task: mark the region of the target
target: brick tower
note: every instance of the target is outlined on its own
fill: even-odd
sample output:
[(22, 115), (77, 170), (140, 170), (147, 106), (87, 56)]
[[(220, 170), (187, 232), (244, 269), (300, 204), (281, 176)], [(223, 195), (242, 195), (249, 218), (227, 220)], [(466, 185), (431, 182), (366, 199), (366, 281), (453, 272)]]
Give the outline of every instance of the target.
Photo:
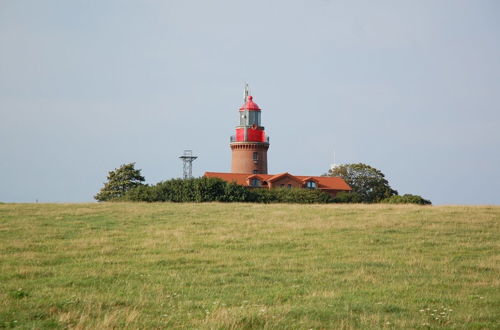
[(231, 136), (230, 145), (232, 152), (232, 156), (231, 173), (243, 173), (264, 174), (268, 174), (267, 163), (267, 151), (269, 147), (269, 138), (266, 136), (264, 128), (261, 124), (261, 110), (256, 103), (253, 102), (253, 97), (249, 95), (248, 84), (245, 88), (244, 101), (244, 105), (239, 109), (240, 119), (239, 126), (236, 127), (236, 134)]

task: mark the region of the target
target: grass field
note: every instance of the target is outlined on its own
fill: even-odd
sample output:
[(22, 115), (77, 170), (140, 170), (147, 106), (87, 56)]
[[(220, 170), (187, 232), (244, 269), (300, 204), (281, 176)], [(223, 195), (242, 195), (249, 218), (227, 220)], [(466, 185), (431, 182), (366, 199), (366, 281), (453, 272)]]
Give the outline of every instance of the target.
[(111, 203), (107, 204), (0, 204), (0, 328), (215, 328), (330, 329), (433, 328), (500, 329), (500, 207), (468, 207), (454, 206), (432, 207), (381, 205), (268, 205), (256, 204), (142, 204)]

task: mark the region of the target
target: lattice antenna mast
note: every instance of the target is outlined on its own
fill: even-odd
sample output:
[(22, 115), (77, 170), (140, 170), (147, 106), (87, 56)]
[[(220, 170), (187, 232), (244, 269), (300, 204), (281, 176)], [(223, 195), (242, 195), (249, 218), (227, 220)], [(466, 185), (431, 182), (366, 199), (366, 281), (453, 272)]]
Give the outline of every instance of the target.
[(193, 150), (184, 150), (184, 151), (183, 155), (179, 157), (183, 162), (183, 177), (184, 179), (188, 179), (192, 178), (192, 162), (199, 157), (193, 156), (192, 151)]

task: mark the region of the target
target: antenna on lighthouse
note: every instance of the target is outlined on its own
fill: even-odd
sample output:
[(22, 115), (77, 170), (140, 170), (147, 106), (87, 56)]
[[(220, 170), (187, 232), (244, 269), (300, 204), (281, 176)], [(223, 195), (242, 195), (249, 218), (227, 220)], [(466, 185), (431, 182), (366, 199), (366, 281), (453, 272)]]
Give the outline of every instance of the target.
[(188, 179), (192, 178), (192, 162), (198, 157), (192, 155), (192, 150), (184, 150), (184, 151), (183, 155), (179, 157), (183, 162), (183, 177), (184, 179)]
[(249, 95), (250, 95), (250, 91), (249, 84), (247, 83), (245, 83), (244, 94), (244, 104), (246, 103)]

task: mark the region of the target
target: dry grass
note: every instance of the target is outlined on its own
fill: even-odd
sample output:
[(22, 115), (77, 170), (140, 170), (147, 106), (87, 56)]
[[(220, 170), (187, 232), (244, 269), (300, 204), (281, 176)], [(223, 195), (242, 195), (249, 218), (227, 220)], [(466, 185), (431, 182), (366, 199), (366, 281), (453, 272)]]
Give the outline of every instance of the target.
[(117, 204), (0, 204), (0, 327), (99, 329), (124, 328), (167, 328), (254, 329), (323, 328), (353, 329), (362, 328), (489, 328), (499, 328), (500, 287), (500, 207), (449, 206), (431, 207), (387, 205), (269, 205), (247, 204)]

